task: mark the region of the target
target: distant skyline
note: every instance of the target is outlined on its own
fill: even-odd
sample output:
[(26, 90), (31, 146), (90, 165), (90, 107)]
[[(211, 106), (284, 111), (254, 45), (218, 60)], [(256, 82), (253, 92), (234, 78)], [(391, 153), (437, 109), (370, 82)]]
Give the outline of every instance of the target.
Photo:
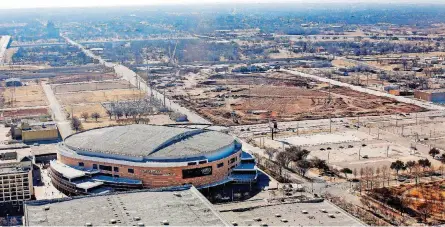
[(426, 4), (430, 3), (441, 4), (445, 4), (444, 0), (395, 0), (382, 2), (382, 0), (72, 0), (68, 1), (54, 0), (5, 0), (0, 3), (0, 9), (10, 9), (33, 8), (71, 7), (98, 7), (121, 6), (150, 5), (194, 4), (222, 4), (226, 3), (230, 4), (255, 3), (333, 3), (350, 3), (354, 4), (367, 3), (389, 3), (394, 4), (413, 3)]

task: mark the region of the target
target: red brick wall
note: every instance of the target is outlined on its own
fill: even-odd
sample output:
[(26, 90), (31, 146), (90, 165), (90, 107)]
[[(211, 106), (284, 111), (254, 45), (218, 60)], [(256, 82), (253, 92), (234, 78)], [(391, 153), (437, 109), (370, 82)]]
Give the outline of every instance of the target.
[[(71, 158), (58, 154), (58, 160), (66, 165), (77, 166), (79, 162), (83, 162), (85, 168), (92, 168), (93, 164), (102, 165), (106, 165), (115, 167), (119, 167), (119, 172), (100, 171), (104, 173), (116, 174), (122, 177), (141, 180), (146, 188), (174, 186), (190, 183), (196, 186), (204, 185), (222, 180), (228, 176), (230, 167), (236, 165), (240, 162), (240, 155), (242, 151), (240, 151), (226, 158), (210, 163), (189, 166), (177, 167), (141, 167), (121, 165), (111, 164), (103, 162), (95, 162)], [(212, 175), (207, 176), (183, 179), (182, 174), (182, 169), (191, 169), (205, 167), (212, 166)], [(145, 172), (148, 171), (159, 171), (162, 175), (155, 175)], [(237, 161), (229, 165), (228, 162), (232, 157), (237, 157)], [(221, 163), (222, 161), (225, 165), (221, 168), (217, 168), (217, 164)], [(128, 172), (129, 167), (130, 168), (134, 169), (134, 174)]]

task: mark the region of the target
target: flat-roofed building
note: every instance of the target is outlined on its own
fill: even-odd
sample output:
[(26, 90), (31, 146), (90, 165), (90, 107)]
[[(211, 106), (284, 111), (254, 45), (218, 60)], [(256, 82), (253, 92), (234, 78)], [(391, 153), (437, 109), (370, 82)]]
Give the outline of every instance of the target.
[(59, 134), (57, 126), (55, 122), (33, 122), (23, 121), (18, 126), (14, 126), (11, 130), (11, 134), (13, 139), (21, 140), (25, 143), (28, 143), (42, 141), (55, 141), (59, 140)]
[(445, 89), (436, 89), (434, 90), (417, 90), (414, 92), (414, 96), (415, 98), (431, 102), (436, 103), (445, 103)]
[(66, 198), (54, 200), (29, 201), (24, 204), (24, 226), (31, 226), (130, 226), (155, 226), (162, 225), (185, 226), (228, 226), (228, 224), (214, 208), (210, 203), (198, 190), (192, 186), (180, 186), (180, 187), (151, 190), (148, 189), (144, 190), (125, 193), (120, 193), (81, 197)]
[(30, 155), (29, 150), (25, 149), (9, 149), (7, 150), (0, 150), (0, 203), (7, 203), (20, 204), (24, 201), (30, 200), (33, 195), (32, 172), (32, 158)]

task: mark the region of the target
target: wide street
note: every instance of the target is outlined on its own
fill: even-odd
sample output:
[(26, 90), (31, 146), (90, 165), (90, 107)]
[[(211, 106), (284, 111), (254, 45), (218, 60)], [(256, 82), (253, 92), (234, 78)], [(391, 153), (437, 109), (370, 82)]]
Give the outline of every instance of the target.
[(379, 91), (374, 90), (358, 86), (345, 83), (331, 79), (326, 78), (297, 71), (293, 70), (286, 70), (282, 70), (282, 71), (295, 75), (320, 81), (321, 82), (329, 83), (337, 86), (346, 87), (359, 92), (367, 93), (372, 95), (385, 97), (390, 98), (396, 100), (400, 102), (416, 105), (431, 110), (445, 110), (445, 107), (423, 101), (408, 98), (401, 96), (396, 96), (385, 92)]
[(72, 134), (74, 132), (71, 128), (70, 122), (67, 120), (66, 115), (63, 111), (61, 106), (54, 94), (49, 84), (43, 83), (42, 86), (47, 98), (49, 102), (49, 107), (51, 108), (53, 115), (54, 119), (57, 123), (57, 126), (59, 130), (59, 132), (62, 138), (63, 139)]

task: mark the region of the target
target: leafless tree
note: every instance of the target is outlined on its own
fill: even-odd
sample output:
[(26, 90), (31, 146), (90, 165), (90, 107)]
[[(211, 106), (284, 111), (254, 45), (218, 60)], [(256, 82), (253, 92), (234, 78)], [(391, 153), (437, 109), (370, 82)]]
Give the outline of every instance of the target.
[(419, 205), (417, 210), (419, 213), (424, 223), (427, 223), (427, 218), (430, 217), (433, 209), (432, 203), (427, 201), (424, 201)]
[(416, 164), (413, 168), (412, 172), (413, 172), (414, 177), (415, 175), (415, 180), (416, 186), (419, 182), (419, 178), (421, 175), (423, 171), (422, 170), (421, 166), (418, 164)]
[(78, 117), (73, 116), (70, 123), (71, 124), (71, 128), (77, 132), (78, 131), (82, 129), (82, 124), (81, 122), (78, 118)]
[(274, 156), (278, 151), (277, 149), (271, 148), (267, 148), (266, 147), (265, 152), (268, 156), (269, 159), (272, 160)]
[(279, 152), (276, 157), (276, 160), (280, 168), (279, 172), (280, 174), (281, 177), (282, 175), (282, 169), (288, 167), (291, 161), (291, 158), (287, 152)]
[(81, 115), (81, 117), (85, 120), (83, 121), (87, 121), (88, 117), (89, 119), (89, 114), (87, 112), (83, 112)]
[(383, 167), (382, 165), (381, 171), (382, 175), (382, 179), (383, 187), (385, 186), (385, 180), (388, 179), (388, 187), (389, 185), (389, 178), (388, 173), (389, 175), (389, 167), (385, 165)]
[(375, 187), (380, 187), (381, 171), (380, 167), (377, 167), (375, 173), (375, 182), (374, 180), (375, 184)]
[(91, 117), (95, 119), (96, 122), (99, 120), (97, 119), (101, 117), (101, 115), (97, 112), (95, 112), (91, 114)]
[(412, 170), (416, 164), (416, 162), (414, 161), (407, 161), (406, 163), (406, 167), (409, 171), (410, 174), (412, 171)]

